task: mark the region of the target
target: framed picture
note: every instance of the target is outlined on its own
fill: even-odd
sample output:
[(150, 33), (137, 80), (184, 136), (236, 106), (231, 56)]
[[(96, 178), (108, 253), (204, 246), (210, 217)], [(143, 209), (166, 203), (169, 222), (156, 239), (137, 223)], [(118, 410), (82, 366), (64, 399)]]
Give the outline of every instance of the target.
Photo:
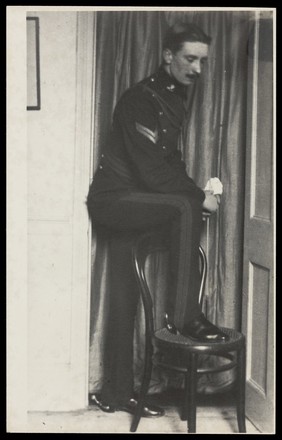
[(27, 110), (40, 110), (41, 106), (40, 83), (40, 57), (39, 34), (39, 17), (27, 17), (27, 59)]

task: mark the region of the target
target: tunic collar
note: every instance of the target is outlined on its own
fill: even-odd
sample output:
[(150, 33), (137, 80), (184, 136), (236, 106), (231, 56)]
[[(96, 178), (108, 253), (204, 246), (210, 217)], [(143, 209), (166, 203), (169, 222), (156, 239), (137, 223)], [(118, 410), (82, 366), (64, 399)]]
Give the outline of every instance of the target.
[(174, 94), (176, 94), (182, 97), (183, 98), (187, 97), (186, 96), (187, 87), (181, 84), (174, 78), (169, 75), (166, 71), (162, 65), (161, 65), (155, 74), (150, 77), (150, 82), (155, 83), (155, 87), (162, 89), (165, 89)]

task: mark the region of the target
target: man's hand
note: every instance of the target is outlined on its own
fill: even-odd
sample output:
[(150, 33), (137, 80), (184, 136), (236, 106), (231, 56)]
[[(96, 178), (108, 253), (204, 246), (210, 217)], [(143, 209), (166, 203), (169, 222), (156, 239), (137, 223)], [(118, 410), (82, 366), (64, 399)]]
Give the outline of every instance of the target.
[(220, 202), (220, 198), (217, 194), (215, 197), (211, 191), (207, 190), (205, 190), (206, 197), (203, 203), (203, 209), (208, 211), (212, 213), (213, 212), (217, 211)]

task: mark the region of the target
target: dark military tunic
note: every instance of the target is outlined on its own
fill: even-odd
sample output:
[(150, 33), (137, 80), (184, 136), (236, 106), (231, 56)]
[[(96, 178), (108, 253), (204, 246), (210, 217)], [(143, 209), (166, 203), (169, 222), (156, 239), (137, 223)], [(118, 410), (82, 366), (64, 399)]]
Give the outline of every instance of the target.
[(109, 142), (102, 155), (99, 166), (94, 178), (89, 197), (89, 204), (92, 197), (113, 193), (118, 194), (125, 191), (140, 191), (166, 193), (179, 193), (203, 201), (205, 197), (204, 193), (186, 173), (186, 167), (181, 157), (181, 152), (179, 148), (179, 137), (184, 117), (184, 111), (185, 87), (173, 80), (161, 66), (156, 74), (152, 75), (126, 91), (119, 101), (114, 111), (112, 131)]

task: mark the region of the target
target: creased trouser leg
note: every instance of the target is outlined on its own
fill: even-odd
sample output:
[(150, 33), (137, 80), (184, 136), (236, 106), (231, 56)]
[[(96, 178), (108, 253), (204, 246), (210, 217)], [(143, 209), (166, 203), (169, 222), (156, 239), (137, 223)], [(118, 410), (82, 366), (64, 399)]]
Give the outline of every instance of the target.
[(133, 271), (127, 269), (132, 265), (131, 255), (132, 239), (131, 235), (122, 233), (112, 235), (109, 241), (110, 260), (109, 269), (109, 284), (110, 290), (109, 309), (109, 320), (107, 325), (105, 345), (103, 389), (102, 390), (102, 401), (117, 405), (125, 403), (132, 397), (133, 383), (133, 371), (132, 367), (133, 355), (133, 345), (134, 323), (139, 296)]
[(110, 313), (105, 361), (105, 383), (103, 395), (108, 402), (114, 400), (117, 393), (119, 397), (128, 395), (132, 382), (132, 361), (133, 355), (132, 346), (134, 319), (136, 308), (136, 287), (131, 260), (132, 233), (143, 231), (162, 225), (170, 232), (169, 242), (170, 252), (170, 279), (168, 301), (168, 311), (173, 318), (176, 326), (181, 330), (187, 321), (199, 315), (200, 309), (198, 304), (199, 282), (199, 263), (198, 250), (202, 223), (200, 203), (181, 195), (175, 194), (132, 193), (123, 196), (117, 200), (102, 200), (95, 203), (93, 209), (93, 217), (100, 223), (116, 231), (111, 240), (111, 272)]

